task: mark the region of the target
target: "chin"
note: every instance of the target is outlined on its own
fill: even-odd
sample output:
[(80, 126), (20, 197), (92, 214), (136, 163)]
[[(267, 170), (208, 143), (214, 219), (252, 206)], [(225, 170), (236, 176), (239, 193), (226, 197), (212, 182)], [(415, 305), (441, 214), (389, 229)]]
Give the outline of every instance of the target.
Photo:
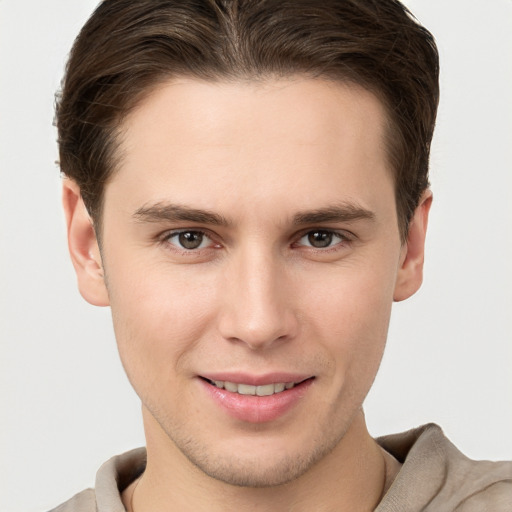
[(274, 458), (261, 461), (256, 457), (252, 460), (243, 460), (235, 456), (228, 458), (212, 460), (194, 460), (190, 458), (191, 462), (195, 465), (205, 474), (214, 479), (233, 486), (252, 488), (263, 488), (274, 487), (286, 484), (298, 478), (306, 472), (322, 455), (306, 458), (299, 456), (289, 456), (279, 459)]
[(337, 436), (331, 439), (315, 438), (309, 447), (301, 440), (297, 440), (297, 446), (287, 448), (276, 446), (255, 447), (251, 450), (233, 446), (224, 448), (221, 453), (209, 453), (205, 447), (192, 442), (179, 443), (178, 447), (190, 462), (205, 474), (214, 479), (233, 486), (252, 488), (264, 488), (280, 486), (288, 483), (300, 477), (314, 466), (333, 450), (340, 440)]

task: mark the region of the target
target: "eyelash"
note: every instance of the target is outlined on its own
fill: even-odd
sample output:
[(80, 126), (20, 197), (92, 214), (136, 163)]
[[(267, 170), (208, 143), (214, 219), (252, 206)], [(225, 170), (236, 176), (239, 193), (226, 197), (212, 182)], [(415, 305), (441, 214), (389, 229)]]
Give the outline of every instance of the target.
[[(308, 249), (317, 251), (323, 253), (338, 250), (341, 246), (345, 246), (349, 244), (353, 241), (354, 237), (349, 235), (346, 231), (338, 231), (330, 229), (320, 228), (315, 229), (310, 229), (304, 232), (299, 236), (298, 241), (306, 237), (310, 237), (315, 234), (319, 234), (326, 235), (330, 237), (329, 243), (333, 241), (336, 237), (339, 241), (333, 245), (330, 245), (326, 247), (315, 247), (311, 245), (301, 245), (301, 247), (307, 247)], [(294, 245), (298, 243), (296, 242)]]
[[(181, 247), (171, 242), (174, 239), (178, 239), (179, 236), (183, 234), (195, 234), (208, 239), (212, 242), (215, 243), (212, 239), (211, 235), (205, 231), (200, 229), (181, 229), (179, 230), (175, 230), (165, 233), (160, 239), (162, 243), (167, 244), (174, 246), (176, 250), (189, 254), (194, 252), (196, 253), (204, 249), (213, 248), (211, 247), (204, 247), (192, 248)], [(215, 244), (218, 245), (220, 248), (220, 244)], [(202, 244), (204, 240), (202, 240), (201, 243)]]
[[(354, 240), (354, 236), (344, 231), (338, 231), (330, 229), (318, 229), (309, 229), (300, 233), (294, 237), (297, 241), (292, 243), (292, 247), (303, 247), (308, 250), (325, 253), (338, 250), (340, 246), (347, 246)], [(199, 253), (204, 250), (220, 248), (221, 244), (215, 242), (210, 233), (204, 230), (198, 229), (179, 229), (164, 233), (159, 239), (162, 244), (172, 245), (173, 249), (185, 254)], [(172, 239), (176, 239), (183, 234), (189, 234), (200, 235), (202, 238), (200, 245), (204, 244), (204, 237), (210, 240), (210, 246), (193, 248), (188, 248), (172, 243)], [(299, 244), (300, 240), (308, 236), (321, 233), (323, 235), (327, 235), (331, 237), (330, 243), (336, 237), (339, 241), (331, 246), (323, 247), (315, 247), (311, 245)]]

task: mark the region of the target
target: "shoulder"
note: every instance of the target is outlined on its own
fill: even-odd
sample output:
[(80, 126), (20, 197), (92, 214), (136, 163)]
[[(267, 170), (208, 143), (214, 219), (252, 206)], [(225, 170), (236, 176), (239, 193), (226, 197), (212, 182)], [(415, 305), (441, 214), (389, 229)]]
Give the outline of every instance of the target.
[(512, 462), (504, 461), (472, 460), (465, 455), (448, 439), (437, 425), (430, 425), (431, 442), (436, 445), (442, 457), (444, 479), (438, 494), (434, 499), (429, 509), (436, 510), (436, 504), (449, 503), (450, 509), (459, 512), (479, 512), (483, 510), (491, 510), (495, 512), (510, 512), (512, 508)]
[(443, 490), (445, 495), (453, 497), (454, 512), (477, 512), (488, 510), (495, 512), (510, 512), (512, 508), (512, 462), (476, 461), (469, 459), (459, 452), (460, 456), (450, 464), (445, 485)]
[(389, 508), (383, 506), (382, 510), (400, 510), (394, 505), (405, 504), (412, 505), (407, 510), (418, 510), (433, 512), (479, 512), (483, 511), (508, 512), (512, 511), (512, 462), (475, 461), (467, 457), (455, 447), (436, 424), (429, 424), (422, 427), (400, 434), (378, 438), (379, 444), (403, 463), (401, 470), (383, 501)]
[(77, 494), (67, 501), (49, 512), (125, 512), (121, 495), (122, 491), (144, 472), (146, 464), (146, 448), (139, 448), (111, 458), (100, 467), (96, 475), (95, 489), (87, 489)]
[(460, 503), (455, 510), (455, 512), (479, 512), (488, 510), (494, 512), (510, 512), (512, 509), (512, 482), (503, 480), (494, 483), (488, 487), (476, 493), (469, 496)]
[(93, 489), (87, 489), (72, 497), (72, 498), (53, 509), (49, 512), (97, 512), (95, 493)]

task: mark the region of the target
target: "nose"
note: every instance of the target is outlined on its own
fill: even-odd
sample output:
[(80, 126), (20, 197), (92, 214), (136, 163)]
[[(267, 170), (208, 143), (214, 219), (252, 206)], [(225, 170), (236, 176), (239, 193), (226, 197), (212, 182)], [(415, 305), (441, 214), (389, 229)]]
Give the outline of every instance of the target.
[(233, 342), (243, 343), (252, 350), (261, 350), (295, 337), (298, 329), (298, 319), (293, 307), (294, 294), (291, 279), (283, 261), (271, 254), (267, 254), (262, 251), (250, 250), (242, 252), (231, 262), (223, 280), (222, 298), (218, 325), (223, 338)]

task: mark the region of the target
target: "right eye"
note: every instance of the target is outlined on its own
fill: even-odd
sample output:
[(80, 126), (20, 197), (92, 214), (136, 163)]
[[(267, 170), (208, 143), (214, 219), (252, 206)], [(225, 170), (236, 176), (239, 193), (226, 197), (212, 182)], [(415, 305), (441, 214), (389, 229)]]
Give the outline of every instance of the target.
[(179, 249), (190, 251), (201, 249), (214, 246), (214, 242), (203, 232), (198, 230), (181, 230), (171, 232), (164, 237), (164, 241), (169, 243)]

